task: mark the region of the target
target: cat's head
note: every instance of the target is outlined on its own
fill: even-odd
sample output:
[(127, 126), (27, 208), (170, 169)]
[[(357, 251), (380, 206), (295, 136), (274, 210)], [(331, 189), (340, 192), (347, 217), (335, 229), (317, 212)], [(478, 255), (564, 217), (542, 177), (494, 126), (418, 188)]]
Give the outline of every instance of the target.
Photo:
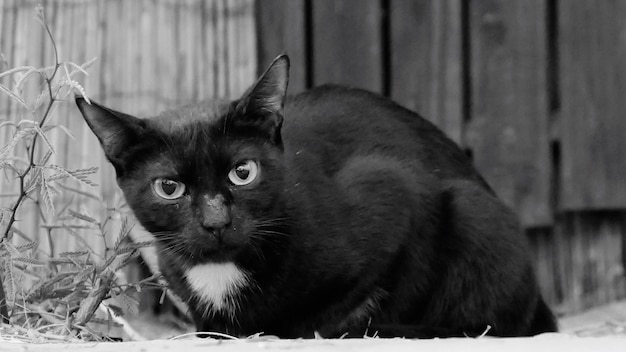
[(282, 209), (283, 168), (281, 130), (288, 78), (289, 60), (284, 55), (277, 58), (253, 86), (237, 101), (212, 104), (197, 104), (166, 112), (154, 118), (140, 119), (79, 98), (75, 100), (86, 121), (101, 143), (107, 158), (115, 167), (118, 182), (130, 206), (143, 226), (155, 235), (163, 255), (190, 265), (211, 261), (223, 261), (258, 254), (260, 246), (283, 231), (278, 230)]

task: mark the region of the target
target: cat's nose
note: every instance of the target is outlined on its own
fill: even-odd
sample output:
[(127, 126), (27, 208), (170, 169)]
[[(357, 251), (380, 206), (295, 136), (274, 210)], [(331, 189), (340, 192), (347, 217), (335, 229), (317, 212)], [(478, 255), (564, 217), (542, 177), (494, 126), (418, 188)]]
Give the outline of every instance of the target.
[(203, 227), (208, 230), (222, 230), (230, 225), (231, 221), (229, 214), (220, 214), (220, 215), (207, 218), (203, 219), (202, 224)]
[(221, 242), (224, 234), (224, 230), (229, 226), (231, 222), (230, 217), (227, 213), (223, 216), (214, 216), (204, 220), (201, 224), (204, 229), (213, 236), (219, 241)]
[(220, 195), (213, 196), (215, 197), (204, 196), (199, 207), (200, 222), (203, 227), (214, 234), (214, 235), (221, 236), (222, 230), (230, 225), (231, 222), (230, 209), (225, 203), (224, 197)]

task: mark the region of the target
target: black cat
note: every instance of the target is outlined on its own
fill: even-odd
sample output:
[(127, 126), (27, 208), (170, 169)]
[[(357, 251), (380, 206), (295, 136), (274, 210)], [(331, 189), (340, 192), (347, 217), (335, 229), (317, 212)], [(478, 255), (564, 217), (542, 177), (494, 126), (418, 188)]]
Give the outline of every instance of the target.
[(326, 85), (286, 99), (289, 59), (280, 55), (240, 100), (215, 104), (198, 104), (172, 110), (150, 119), (139, 119), (78, 98), (77, 105), (115, 168), (119, 184), (141, 224), (156, 237), (161, 269), (175, 293), (189, 304), (198, 330), (245, 336), (261, 332), (288, 338), (321, 336), (326, 337), (374, 335), (416, 337), (476, 336), (486, 331), (495, 336), (524, 336), (557, 330), (554, 317), (540, 295), (529, 258), (527, 243), (514, 214), (501, 203), (458, 147), (429, 122), (389, 100), (362, 90)]

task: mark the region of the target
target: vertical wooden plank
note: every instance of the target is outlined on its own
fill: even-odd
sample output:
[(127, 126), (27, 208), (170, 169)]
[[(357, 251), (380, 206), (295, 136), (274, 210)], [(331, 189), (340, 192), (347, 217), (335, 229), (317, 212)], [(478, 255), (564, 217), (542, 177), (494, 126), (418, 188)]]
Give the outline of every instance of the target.
[(173, 34), (173, 28), (176, 24), (174, 20), (172, 2), (168, 1), (158, 1), (156, 4), (157, 9), (156, 28), (156, 36), (158, 39), (156, 43), (157, 50), (156, 51), (157, 69), (154, 74), (158, 74), (159, 78), (155, 81), (158, 94), (159, 99), (157, 109), (160, 110), (171, 107), (171, 103), (177, 101), (176, 86), (176, 61), (174, 57), (176, 54), (173, 50), (176, 46)]
[[(8, 36), (4, 26), (6, 25), (6, 19), (8, 10), (9, 0), (0, 0), (0, 33), (2, 33), (5, 35), (0, 35), (0, 54), (5, 55), (3, 51), (6, 51), (5, 45), (6, 40), (5, 36)], [(0, 62), (0, 73), (7, 69), (7, 67), (5, 67), (3, 62)]]
[[(68, 60), (73, 60), (70, 52), (60, 52), (59, 43), (65, 48), (65, 44), (57, 40), (57, 35), (64, 36), (61, 32), (63, 27), (59, 23), (58, 18), (65, 18), (60, 13), (66, 13), (66, 6), (56, 1), (55, 6), (51, 3), (44, 4), (44, 12), (56, 43), (59, 53), (59, 60), (67, 59)], [(50, 161), (59, 165), (67, 165), (70, 153), (69, 138), (59, 129), (48, 131), (47, 135), (52, 144), (55, 148), (56, 153), (52, 156)], [(76, 131), (72, 131), (71, 127), (68, 123), (70, 119), (66, 112), (68, 108), (60, 101), (56, 101), (51, 112), (51, 118), (48, 119), (48, 123), (61, 125), (65, 127), (75, 136), (77, 136)], [(51, 41), (46, 33), (41, 44), (40, 51), (42, 66), (50, 66), (54, 64), (54, 50)], [(70, 201), (71, 195), (60, 194), (60, 203), (65, 204)], [(45, 32), (44, 28), (35, 21), (33, 21), (33, 26), (39, 28), (43, 36)], [(41, 88), (46, 89), (42, 83)], [(61, 76), (59, 71), (57, 77)]]
[(114, 63), (113, 61), (116, 54), (114, 50), (114, 43), (115, 39), (114, 34), (110, 27), (115, 26), (110, 19), (115, 15), (112, 10), (113, 6), (113, 2), (109, 1), (108, 3), (98, 2), (98, 8), (100, 13), (99, 24), (99, 30), (103, 35), (99, 59), (101, 66), (101, 72), (100, 87), (99, 87), (101, 103), (114, 108), (111, 104), (112, 100), (111, 93), (111, 85), (114, 83), (111, 77), (110, 68)]
[(201, 33), (201, 23), (202, 17), (197, 14), (202, 14), (201, 1), (193, 1), (191, 4), (191, 10), (188, 14), (190, 21), (188, 32), (189, 37), (188, 42), (190, 49), (191, 56), (190, 61), (190, 66), (191, 66), (189, 79), (190, 83), (190, 95), (185, 98), (191, 101), (197, 101), (207, 98), (200, 95), (201, 87), (201, 81), (206, 79), (200, 75), (202, 74), (200, 64), (202, 47), (198, 40), (198, 34)]
[[(14, 67), (21, 66), (27, 64), (27, 56), (26, 51), (28, 50), (27, 41), (28, 43), (27, 33), (30, 28), (34, 27), (30, 21), (32, 17), (28, 15), (26, 6), (22, 3), (17, 3), (14, 12), (15, 17), (14, 28), (14, 34), (12, 52), (12, 61), (10, 64)], [(15, 122), (19, 121), (19, 117), (25, 117), (17, 115), (23, 113), (21, 105), (16, 105), (12, 117)], [(11, 78), (15, 80), (15, 76)]]
[[(39, 65), (39, 53), (35, 53), (40, 48), (33, 48), (31, 45), (37, 46), (38, 43), (34, 43), (35, 39), (31, 37), (42, 27), (33, 20), (34, 10), (34, 6), (29, 6), (23, 3), (18, 3), (15, 14), (14, 31), (14, 48), (12, 67), (27, 65)], [(41, 220), (37, 211), (37, 205), (30, 200), (25, 200), (18, 210), (17, 218), (19, 219), (14, 225), (29, 237), (34, 240), (40, 240), (40, 236), (43, 234), (39, 227)], [(20, 105), (12, 104), (12, 109), (10, 113), (9, 119), (15, 122), (25, 119), (40, 121), (40, 114), (31, 114)], [(32, 91), (33, 86), (29, 84), (25, 84), (20, 92), (27, 104), (32, 102), (36, 93)], [(14, 149), (14, 155), (19, 157), (26, 158), (28, 154), (21, 144)], [(35, 160), (46, 147), (42, 147), (41, 139), (36, 147)], [(18, 74), (11, 77), (10, 87), (14, 85), (14, 80), (20, 76)], [(13, 238), (13, 243), (16, 244), (21, 241), (17, 236)], [(40, 199), (40, 194), (33, 194), (33, 199)], [(12, 182), (15, 190), (17, 188), (17, 182)], [(17, 199), (12, 198), (12, 203)], [(37, 56), (35, 59), (32, 54)]]
[[(87, 79), (87, 93), (92, 98), (101, 103), (106, 103), (107, 89), (108, 78), (106, 76), (108, 61), (108, 55), (112, 55), (112, 49), (107, 48), (110, 34), (108, 31), (106, 4), (102, 2), (89, 2), (88, 7), (86, 36), (83, 43), (87, 49), (87, 61), (97, 56), (97, 60), (90, 70)], [(87, 152), (91, 161), (99, 168), (98, 173), (92, 177), (99, 186), (99, 188), (91, 191), (94, 192), (102, 192), (103, 197), (108, 197), (108, 190), (112, 185), (111, 180), (115, 179), (113, 168), (107, 161), (97, 139), (80, 116), (78, 120), (82, 122), (82, 128), (80, 133), (82, 138), (80, 144), (83, 150)]]
[(557, 246), (560, 252), (559, 257), (562, 269), (560, 277), (561, 290), (563, 293), (563, 298), (557, 312), (562, 314), (576, 312), (582, 310), (583, 279), (582, 262), (584, 259), (582, 248), (582, 235), (580, 231), (576, 231), (573, 216), (571, 213), (561, 219), (556, 229), (555, 235), (557, 239)]
[[(56, 152), (51, 158), (50, 162), (66, 167), (70, 169), (81, 167), (75, 164), (82, 162), (83, 158), (80, 152), (81, 148), (73, 148), (72, 142), (59, 128), (48, 132), (48, 138), (54, 147)], [(74, 20), (71, 12), (74, 8), (70, 8), (65, 4), (60, 4), (56, 12), (52, 6), (43, 8), (59, 49), (60, 60), (68, 60), (80, 64), (80, 61), (75, 56), (67, 42), (65, 33), (60, 35), (61, 39), (56, 40), (56, 35), (66, 28), (55, 28), (58, 24), (57, 18), (63, 19), (65, 23), (70, 23)], [(74, 115), (70, 116), (72, 110), (67, 102), (58, 101), (54, 103), (48, 123), (61, 125), (67, 128), (75, 138), (80, 140), (81, 136), (80, 130), (77, 131), (76, 125), (80, 122), (70, 117), (79, 117)], [(43, 65), (49, 66), (54, 64), (53, 48), (47, 36), (45, 36), (45, 45), (41, 46), (42, 52)], [(71, 202), (73, 197), (71, 194), (65, 192), (58, 195), (57, 200), (57, 206), (63, 206)], [(79, 23), (75, 23), (74, 30), (80, 33), (82, 28)], [(66, 73), (62, 71), (57, 74), (59, 76)], [(59, 250), (64, 250), (68, 248), (56, 248)], [(80, 76), (75, 78), (80, 81)], [(62, 52), (59, 46), (63, 48)], [(48, 221), (52, 222), (53, 218)], [(64, 14), (68, 14), (67, 18)], [(41, 30), (43, 34), (43, 28)]]
[(88, 70), (89, 75), (83, 78), (84, 86), (89, 96), (97, 99), (100, 87), (99, 85), (101, 65), (100, 56), (100, 49), (102, 46), (102, 32), (98, 30), (99, 28), (99, 10), (97, 2), (87, 2), (84, 4), (85, 8), (85, 15), (84, 19), (85, 23), (85, 33), (81, 35), (82, 41), (78, 44), (85, 47), (85, 62), (90, 60), (96, 58), (95, 62)]
[(27, 59), (26, 50), (28, 48), (26, 44), (28, 40), (27, 37), (27, 33), (33, 26), (29, 23), (32, 17), (28, 15), (28, 8), (22, 3), (18, 3), (16, 6), (16, 10), (15, 15), (16, 15), (14, 39), (13, 47), (14, 53), (13, 51), (14, 66), (24, 65)]
[(202, 6), (203, 10), (202, 15), (202, 32), (201, 36), (202, 40), (202, 62), (203, 66), (202, 71), (202, 83), (203, 91), (202, 96), (205, 100), (215, 96), (215, 84), (216, 76), (213, 67), (213, 61), (215, 56), (214, 45), (215, 38), (214, 33), (214, 27), (213, 7), (214, 2), (202, 2)]
[(122, 57), (123, 62), (120, 64), (127, 68), (123, 74), (123, 84), (121, 88), (121, 104), (118, 108), (131, 114), (137, 115), (139, 106), (136, 102), (142, 100), (141, 90), (139, 85), (140, 79), (140, 71), (138, 65), (138, 58), (141, 38), (137, 37), (140, 23), (139, 7), (144, 0), (138, 1), (125, 1), (120, 3), (121, 10), (121, 14), (118, 18), (120, 19), (120, 26), (124, 30), (119, 32), (119, 41), (123, 44), (124, 54)]
[[(14, 15), (16, 5), (13, 0), (3, 0), (1, 18), (2, 16), (2, 24), (0, 28), (2, 35), (0, 35), (0, 52), (6, 61), (0, 69), (1, 72), (15, 66), (12, 57), (14, 52), (12, 49), (15, 35), (14, 30), (14, 22), (16, 18)], [(0, 119), (7, 120), (12, 119), (10, 114), (12, 102), (9, 96), (5, 94), (0, 94)], [(4, 128), (0, 130), (1, 145), (5, 145), (10, 139), (13, 134), (12, 130), (8, 128)], [(7, 193), (12, 193), (13, 189), (9, 190), (8, 185), (4, 186), (5, 182), (0, 183), (0, 194)], [(0, 83), (9, 86), (11, 81), (8, 76), (0, 79)], [(4, 205), (5, 200), (2, 201)]]
[[(84, 17), (85, 25), (81, 44), (85, 49), (84, 60), (88, 61), (97, 56), (97, 60), (89, 70), (89, 76), (85, 77), (87, 93), (90, 97), (100, 102), (105, 102), (108, 92), (104, 89), (112, 86), (105, 86), (106, 67), (109, 63), (109, 55), (115, 55), (114, 49), (107, 46), (114, 33), (108, 29), (117, 27), (115, 23), (107, 19), (106, 7), (111, 5), (110, 2), (90, 2), (85, 3), (86, 8)], [(84, 121), (75, 107), (73, 119), (80, 125), (80, 137), (75, 141), (70, 141), (75, 148), (80, 146), (83, 151), (84, 167), (98, 166), (98, 172), (91, 177), (99, 186), (95, 188), (85, 188), (88, 192), (100, 195), (105, 204), (111, 204), (116, 189), (115, 178), (115, 173), (112, 166), (106, 159), (97, 139)], [(91, 245), (102, 255), (105, 249), (101, 241), (92, 242), (98, 238), (91, 233)], [(92, 203), (92, 208), (88, 208), (89, 211), (98, 211), (98, 204)], [(109, 232), (109, 236), (115, 236), (115, 233)]]
[[(126, 62), (126, 29), (122, 19), (126, 17), (124, 13), (126, 1), (116, 0), (111, 0), (106, 2), (98, 2), (99, 8), (101, 15), (100, 21), (101, 25), (100, 30), (103, 31), (102, 46), (100, 50), (102, 59), (100, 63), (101, 67), (100, 92), (103, 98), (103, 103), (112, 108), (118, 110), (123, 110), (124, 98), (124, 93), (128, 80), (127, 76), (131, 75), (128, 69), (131, 65)], [(111, 165), (106, 161), (100, 147), (98, 146), (100, 158), (99, 186), (103, 196), (106, 200), (111, 200), (117, 188), (115, 174)]]
[[(37, 31), (41, 32), (41, 26), (33, 21), (34, 7), (24, 3), (19, 3), (17, 16), (17, 20), (14, 62), (14, 66), (31, 65), (37, 65), (40, 58), (38, 54), (36, 58), (31, 57), (34, 51), (38, 51), (38, 48), (32, 49), (31, 45), (38, 46), (33, 36)], [(42, 220), (37, 211), (37, 205), (33, 202), (27, 201), (22, 204), (20, 211), (18, 210), (26, 221), (17, 221), (16, 226), (33, 239), (40, 240), (43, 233), (40, 227)], [(13, 111), (13, 120), (16, 122), (22, 119), (27, 119), (40, 121), (42, 115), (38, 114), (31, 114), (25, 109), (21, 105), (17, 105)], [(23, 89), (22, 94), (27, 101), (33, 101), (36, 94), (32, 89), (38, 90), (38, 87), (31, 85), (25, 85)], [(48, 147), (40, 140), (36, 145), (35, 160), (44, 155)], [(19, 154), (22, 158), (27, 155), (26, 151), (16, 148), (16, 153), (19, 149)], [(43, 204), (40, 193), (32, 195)]]
[(237, 41), (240, 28), (240, 16), (244, 10), (242, 0), (228, 0), (228, 29), (227, 42), (230, 44), (227, 46), (228, 54), (228, 64), (230, 68), (230, 72), (228, 80), (229, 88), (229, 99), (235, 99), (239, 97), (242, 92), (239, 91), (239, 82), (241, 78), (241, 70), (239, 70), (239, 47), (243, 44)]
[(236, 24), (238, 13), (237, 5), (237, 0), (226, 0), (225, 15), (226, 36), (225, 38), (227, 44), (225, 48), (227, 61), (226, 62), (227, 67), (229, 68), (226, 80), (228, 94), (225, 98), (232, 99), (236, 98), (238, 93), (237, 89), (238, 73), (236, 69), (236, 46), (240, 44), (235, 42), (237, 28)]
[[(80, 65), (85, 61), (86, 48), (83, 44), (86, 22), (84, 7), (84, 3), (74, 3), (65, 1), (60, 3), (55, 14), (51, 14), (55, 20), (55, 25), (59, 27), (60, 38), (54, 41), (59, 45), (60, 60), (73, 62)], [(65, 126), (76, 138), (72, 140), (63, 135), (59, 135), (59, 140), (63, 145), (63, 153), (58, 153), (59, 159), (59, 165), (71, 169), (83, 168), (88, 164), (96, 167), (93, 163), (96, 158), (90, 158), (88, 151), (78, 147), (86, 137), (84, 122), (77, 111), (71, 96), (65, 101), (56, 103), (57, 109), (54, 121)], [(55, 231), (53, 237), (54, 253), (57, 254), (68, 251), (84, 250), (84, 244), (74, 240), (67, 231)], [(75, 197), (67, 192), (59, 207), (71, 202), (70, 209), (95, 216), (94, 210), (98, 202), (81, 197)], [(88, 232), (83, 232), (83, 239), (91, 245), (97, 254), (101, 254), (97, 239)], [(67, 185), (82, 190), (89, 190), (86, 186), (68, 180)], [(80, 74), (74, 77), (78, 82), (83, 80)], [(78, 220), (73, 221), (78, 224)]]
[(550, 173), (546, 69), (547, 55), (545, 16), (546, 12), (545, 0), (510, 2), (503, 0), (487, 0), (470, 2), (471, 48), (471, 121), (467, 128), (467, 144), (472, 148), (476, 166), (506, 203), (518, 212), (524, 225), (528, 226), (549, 225), (552, 221), (550, 202)]
[(215, 35), (214, 48), (215, 52), (214, 59), (214, 67), (215, 87), (216, 97), (224, 98), (228, 95), (227, 88), (226, 79), (228, 72), (225, 65), (226, 57), (226, 52), (225, 48), (226, 44), (224, 39), (226, 34), (226, 29), (224, 17), (225, 0), (216, 0), (215, 6), (213, 7), (214, 29), (214, 37)]
[(626, 273), (623, 260), (624, 255), (622, 246), (626, 235), (626, 210), (592, 213), (599, 217), (598, 224), (589, 229), (589, 236), (597, 241), (595, 259), (598, 263), (597, 270), (594, 274), (598, 279), (599, 283), (599, 291), (596, 295), (597, 299), (600, 304), (613, 301), (626, 297)]
[(235, 54), (237, 58), (235, 70), (239, 73), (235, 95), (239, 96), (255, 81), (257, 74), (257, 57), (251, 57), (248, 53), (257, 51), (256, 44), (254, 6), (255, 0), (239, 0), (239, 9), (237, 17), (237, 31), (235, 41), (237, 50)]
[(231, 48), (231, 58), (232, 72), (230, 84), (231, 98), (238, 98), (254, 80), (256, 75), (256, 57), (251, 57), (245, 53), (255, 52), (256, 42), (254, 28), (254, 1), (248, 0), (235, 0), (231, 3), (230, 30), (230, 37), (229, 41)]
[(131, 113), (137, 116), (145, 116), (145, 102), (149, 100), (145, 90), (142, 84), (143, 80), (142, 73), (142, 65), (146, 64), (142, 59), (144, 45), (143, 42), (151, 42), (146, 38), (142, 37), (142, 30), (144, 15), (147, 8), (147, 0), (132, 1), (131, 14), (129, 20), (133, 23), (131, 37), (129, 38), (132, 43), (132, 62), (128, 63), (133, 67), (132, 76), (133, 79), (131, 87), (129, 107), (132, 107)]
[[(93, 2), (79, 2), (74, 5), (76, 9), (71, 24), (71, 29), (74, 33), (73, 46), (74, 50), (70, 59), (80, 65), (98, 56), (98, 45), (102, 44), (97, 31), (98, 27), (98, 21), (97, 4)], [(70, 123), (75, 134), (76, 138), (72, 140), (68, 139), (68, 147), (76, 157), (73, 166), (79, 168), (98, 167), (104, 160), (103, 154), (99, 149), (97, 140), (83, 119), (71, 98), (68, 103)], [(98, 82), (101, 76), (99, 61), (87, 69), (88, 75), (78, 74), (76, 78), (85, 88), (88, 96), (92, 96), (97, 93), (99, 86)], [(77, 184), (86, 192), (98, 193), (99, 189)], [(100, 205), (92, 200), (87, 206), (94, 207)], [(94, 175), (95, 182), (101, 184), (100, 180)], [(103, 199), (107, 199), (108, 194), (105, 193)], [(81, 201), (86, 202), (87, 198)]]
[(626, 207), (626, 127), (624, 89), (626, 83), (626, 2), (618, 1), (591, 2), (585, 1), (569, 1), (559, 7), (559, 19), (561, 98), (562, 153), (563, 157), (562, 178), (562, 206), (566, 209), (601, 209)]
[(544, 299), (551, 306), (560, 302), (559, 292), (555, 283), (555, 278), (558, 274), (558, 263), (555, 259), (556, 250), (555, 246), (554, 235), (552, 229), (546, 227), (544, 228), (534, 228), (526, 231), (530, 243), (537, 280)]
[[(60, 165), (63, 165), (72, 169), (85, 168), (87, 162), (94, 162), (89, 156), (88, 151), (78, 147), (86, 136), (85, 125), (84, 121), (76, 109), (70, 96), (66, 101), (59, 105), (59, 111), (56, 121), (68, 128), (76, 138), (72, 141), (62, 135), (59, 136), (63, 142), (64, 146), (63, 154), (65, 158)], [(60, 9), (60, 14), (63, 13), (64, 21), (65, 25), (63, 30), (64, 34), (62, 43), (64, 51), (60, 52), (61, 60), (69, 60), (79, 65), (86, 61), (86, 49), (83, 38), (87, 26), (85, 8), (85, 3), (66, 3)], [(82, 74), (74, 77), (79, 82), (84, 80)], [(76, 186), (82, 188), (81, 184)]]
[(313, 64), (313, 85), (318, 85), (326, 83), (339, 83), (383, 93), (382, 30), (382, 13), (379, 0), (318, 0), (312, 2)]
[(608, 212), (585, 211), (568, 213), (562, 218), (557, 229), (556, 235), (561, 238), (560, 247), (561, 253), (560, 258), (567, 270), (562, 274), (564, 298), (559, 312), (566, 313), (571, 313), (619, 299), (626, 295), (626, 279), (624, 275), (624, 264), (622, 260), (622, 248), (623, 234), (626, 233), (625, 215), (624, 211)]
[[(41, 67), (44, 65), (42, 51), (42, 45), (47, 41), (47, 37), (43, 37), (45, 32), (42, 26), (34, 19), (35, 13), (35, 4), (23, 6), (23, 12), (25, 16), (22, 29), (24, 31), (26, 41), (20, 49), (26, 53), (24, 59), (19, 65), (30, 65), (36, 67)], [(34, 77), (28, 80), (23, 93), (26, 101), (35, 101), (37, 97), (41, 92), (41, 87), (44, 82), (40, 77)]]
[[(78, 34), (77, 45), (83, 48), (83, 60), (78, 64), (83, 64), (93, 59), (95, 59), (91, 66), (87, 70), (88, 75), (82, 75), (78, 76), (89, 97), (95, 99), (99, 102), (103, 101), (99, 97), (102, 64), (100, 51), (102, 44), (104, 34), (100, 29), (101, 23), (100, 19), (102, 16), (98, 3), (89, 1), (82, 4), (83, 12), (81, 16), (84, 16), (80, 20), (83, 24), (83, 32)], [(81, 116), (77, 110), (78, 116)]]
[(140, 31), (139, 36), (141, 39), (141, 50), (139, 54), (139, 72), (140, 88), (143, 93), (138, 103), (140, 104), (138, 112), (138, 116), (149, 116), (157, 113), (158, 105), (157, 105), (160, 100), (158, 88), (158, 79), (157, 60), (154, 55), (157, 48), (159, 39), (154, 35), (157, 30), (158, 25), (157, 18), (157, 6), (155, 0), (142, 1), (142, 7), (140, 17)]
[[(7, 49), (9, 40), (13, 35), (11, 28), (8, 24), (9, 18), (10, 7), (12, 0), (0, 0), (0, 33), (3, 33), (0, 36), (0, 73), (10, 68), (9, 64), (4, 60), (7, 60), (8, 53)], [(14, 199), (12, 185), (8, 183), (9, 178), (4, 174), (0, 174), (0, 207), (9, 207)], [(0, 94), (0, 121), (5, 121), (9, 120), (8, 110), (9, 98), (6, 94)], [(10, 140), (14, 130), (7, 128), (0, 128), (0, 146), (6, 145)], [(6, 86), (9, 82), (8, 78), (2, 78), (0, 83)], [(4, 229), (0, 226), (0, 232)]]
[(462, 143), (463, 117), (463, 93), (462, 12), (460, 0), (390, 0), (390, 11), (391, 97), (404, 106), (419, 113), (433, 122), (457, 143)]
[[(75, 31), (80, 33), (82, 32), (81, 23), (75, 23), (75, 15), (76, 9), (74, 5), (67, 2), (60, 2), (54, 14), (50, 13), (48, 14), (54, 18), (54, 23), (50, 25), (54, 26), (58, 29), (55, 35), (55, 42), (58, 49), (59, 56), (59, 60), (63, 61), (65, 60), (76, 61), (73, 42)], [(79, 139), (83, 136), (80, 134), (81, 128), (76, 120), (70, 119), (70, 108), (69, 104), (65, 104), (61, 101), (57, 101), (54, 106), (55, 122), (61, 124), (71, 131), (74, 136)], [(80, 167), (79, 163), (83, 162), (82, 151), (77, 148), (73, 148), (70, 141), (64, 140), (60, 135), (60, 142), (65, 143), (63, 155), (58, 155), (57, 163), (71, 169)], [(69, 235), (64, 231), (54, 231), (51, 252), (54, 255), (68, 251), (76, 250), (79, 244), (75, 241), (70, 240)], [(77, 199), (71, 209), (77, 210), (81, 200)], [(47, 234), (42, 234), (43, 236), (38, 240), (43, 243)], [(85, 240), (89, 243), (91, 238), (86, 236)], [(65, 74), (62, 70), (60, 73)]]
[(307, 49), (307, 40), (305, 14), (305, 0), (256, 0), (255, 13), (256, 11), (258, 51), (258, 74), (262, 73), (271, 62), (281, 53), (285, 52), (289, 55), (291, 64), (289, 82), (289, 92), (292, 94), (300, 92), (307, 88), (307, 68), (310, 64)]
[(175, 63), (177, 72), (175, 81), (177, 96), (176, 105), (188, 103), (191, 94), (193, 79), (190, 77), (193, 71), (191, 60), (192, 56), (192, 49), (190, 45), (194, 37), (189, 35), (191, 22), (190, 13), (193, 0), (187, 0), (183, 1), (179, 1), (174, 5), (175, 24), (173, 28), (176, 52), (176, 59)]
[(555, 313), (559, 314), (567, 311), (567, 302), (569, 301), (571, 294), (571, 282), (572, 278), (571, 261), (571, 237), (565, 230), (564, 222), (562, 217), (558, 217), (553, 230), (553, 237), (555, 252), (554, 259), (556, 267), (555, 277), (553, 277), (557, 299), (558, 307), (555, 307)]
[(112, 25), (110, 29), (114, 35), (115, 41), (114, 51), (115, 53), (115, 64), (110, 68), (114, 78), (113, 85), (115, 109), (132, 113), (132, 111), (127, 110), (129, 99), (130, 83), (134, 78), (132, 72), (133, 65), (131, 60), (132, 52), (132, 47), (131, 42), (132, 38), (131, 31), (132, 25), (127, 21), (130, 17), (129, 13), (131, 2), (121, 0), (117, 0), (115, 12), (115, 16), (112, 20)]
[[(82, 83), (88, 96), (95, 100), (100, 101), (99, 93), (101, 74), (100, 48), (102, 47), (102, 32), (99, 30), (100, 26), (98, 2), (82, 2), (78, 5), (80, 10), (76, 15), (72, 24), (73, 30), (77, 33), (74, 46), (79, 50), (70, 58), (80, 65), (98, 56), (98, 60), (87, 70), (88, 76), (81, 75), (77, 76), (77, 80)], [(86, 168), (91, 167), (100, 167), (99, 172), (91, 177), (95, 182), (102, 185), (102, 178), (112, 175), (106, 173), (106, 167), (101, 167), (104, 163), (104, 157), (98, 142), (96, 138), (86, 124), (75, 105), (70, 100), (69, 107), (70, 112), (69, 116), (72, 126), (71, 130), (76, 139), (67, 140), (67, 153), (73, 150), (80, 162), (76, 167)], [(85, 191), (98, 194), (102, 188), (96, 188), (81, 186)], [(76, 206), (87, 200), (85, 199), (77, 199)], [(93, 202), (89, 205), (94, 208), (97, 203)], [(105, 200), (108, 194), (104, 193)]]

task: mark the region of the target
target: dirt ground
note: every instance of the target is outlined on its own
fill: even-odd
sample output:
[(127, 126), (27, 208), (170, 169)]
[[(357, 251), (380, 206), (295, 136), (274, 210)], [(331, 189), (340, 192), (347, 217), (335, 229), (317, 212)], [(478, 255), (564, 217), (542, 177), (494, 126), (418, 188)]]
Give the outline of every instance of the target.
[[(622, 336), (626, 338), (626, 301), (621, 301), (589, 310), (582, 313), (566, 317), (559, 319), (560, 332), (582, 337)], [(626, 352), (626, 339), (624, 349)]]
[(603, 337), (577, 337), (565, 334), (546, 334), (531, 338), (486, 338), (472, 339), (466, 338), (419, 340), (395, 339), (377, 339), (311, 340), (226, 340), (203, 339), (181, 340), (158, 340), (138, 342), (110, 343), (38, 344), (8, 343), (0, 343), (0, 351), (7, 352), (58, 352), (63, 351), (72, 352), (79, 351), (102, 352), (129, 352), (133, 351), (146, 352), (159, 352), (180, 351), (189, 352), (212, 351), (216, 352), (273, 351), (292, 351), (305, 352), (338, 351), (344, 352), (351, 351), (367, 352), (374, 351), (407, 351), (434, 352), (447, 351), (516, 352), (528, 351), (539, 352), (543, 351), (550, 352), (558, 351), (577, 352), (587, 351), (622, 352), (626, 350), (626, 338), (613, 336)]
[(323, 351), (414, 351), (426, 352), (433, 351), (504, 351), (508, 352), (529, 351), (563, 351), (574, 352), (583, 351), (622, 352), (626, 351), (626, 301), (622, 301), (559, 319), (560, 333), (546, 334), (531, 338), (509, 338), (505, 339), (484, 337), (475, 339), (466, 338), (423, 340), (389, 339), (368, 338), (362, 339), (330, 340), (281, 340), (264, 336), (247, 339), (234, 340), (201, 339), (180, 335), (192, 327), (177, 325), (168, 320), (145, 316), (136, 317), (133, 321), (135, 338), (145, 341), (138, 341), (119, 343), (48, 343), (42, 344), (24, 343), (23, 339), (15, 339), (5, 335), (0, 335), (0, 352), (47, 352), (70, 351), (113, 352), (129, 352), (133, 351), (148, 352), (182, 351), (189, 352), (212, 350), (223, 352), (262, 351), (283, 351), (288, 350), (312, 352)]

